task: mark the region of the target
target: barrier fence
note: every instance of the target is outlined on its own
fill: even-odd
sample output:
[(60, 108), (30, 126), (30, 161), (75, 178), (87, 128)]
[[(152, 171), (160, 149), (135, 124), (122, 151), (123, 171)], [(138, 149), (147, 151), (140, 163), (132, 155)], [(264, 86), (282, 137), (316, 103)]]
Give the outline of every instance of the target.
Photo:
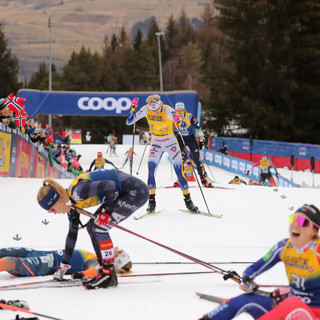
[(24, 134), (18, 129), (12, 129), (0, 122), (0, 176), (4, 176), (28, 178), (43, 178), (47, 177), (59, 179), (73, 179), (75, 176), (61, 167), (58, 163), (54, 163), (53, 167), (50, 166), (47, 152), (43, 150), (41, 156), (38, 153), (36, 144), (31, 141), (28, 135)]
[[(252, 169), (253, 162), (248, 161), (241, 159), (233, 157), (217, 152), (211, 150), (205, 149), (204, 152), (204, 156), (207, 163), (209, 164), (239, 175), (245, 176), (245, 173), (250, 169), (251, 173), (248, 178), (252, 179), (256, 182), (259, 182), (260, 172), (260, 168), (256, 167)], [(273, 173), (275, 181), (277, 181), (277, 187), (300, 187), (299, 185), (292, 182), (290, 180), (280, 176), (278, 180)]]

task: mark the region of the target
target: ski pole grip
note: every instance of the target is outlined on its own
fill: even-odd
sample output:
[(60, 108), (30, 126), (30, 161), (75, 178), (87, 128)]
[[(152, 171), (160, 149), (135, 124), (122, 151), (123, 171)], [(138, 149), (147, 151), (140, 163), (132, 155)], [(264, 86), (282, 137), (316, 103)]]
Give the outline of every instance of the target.
[(240, 275), (238, 275), (236, 271), (229, 271), (225, 274), (224, 274), (223, 278), (225, 281), (229, 279), (231, 279), (237, 282), (238, 283), (242, 282), (240, 280)]

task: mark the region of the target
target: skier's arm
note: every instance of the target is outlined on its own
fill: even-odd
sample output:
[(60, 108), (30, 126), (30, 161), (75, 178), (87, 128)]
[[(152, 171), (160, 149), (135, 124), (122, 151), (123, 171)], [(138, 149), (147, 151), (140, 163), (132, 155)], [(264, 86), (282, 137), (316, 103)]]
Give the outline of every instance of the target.
[(287, 242), (287, 239), (286, 239), (279, 242), (273, 247), (271, 249), (265, 256), (257, 261), (247, 268), (244, 272), (243, 277), (248, 277), (252, 280), (259, 275), (273, 267), (276, 264), (280, 261), (281, 261), (280, 257), (283, 250)]
[(68, 213), (69, 225), (69, 230), (66, 238), (64, 256), (63, 254), (62, 263), (66, 264), (70, 264), (76, 243), (78, 234), (78, 230), (80, 221), (79, 219), (79, 215), (75, 209), (71, 209)]
[(92, 168), (95, 164), (95, 160), (93, 160), (90, 166), (89, 170), (90, 172)]
[(106, 163), (110, 164), (117, 170), (118, 170), (116, 166), (110, 161), (106, 159), (105, 158)]
[(134, 113), (130, 108), (130, 112), (128, 117), (126, 121), (127, 126), (128, 125), (132, 125), (135, 121), (136, 122), (142, 118), (146, 116), (148, 110), (148, 106), (146, 105), (147, 106), (143, 106), (140, 110), (136, 112), (136, 116), (134, 118)]

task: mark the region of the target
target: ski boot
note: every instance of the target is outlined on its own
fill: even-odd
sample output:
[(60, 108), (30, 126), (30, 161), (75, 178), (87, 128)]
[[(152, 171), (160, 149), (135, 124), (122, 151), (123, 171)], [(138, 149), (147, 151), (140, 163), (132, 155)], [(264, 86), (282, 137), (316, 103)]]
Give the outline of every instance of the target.
[(95, 277), (87, 279), (83, 279), (82, 283), (85, 288), (88, 289), (106, 288), (114, 286), (115, 288), (118, 284), (117, 275), (116, 276), (116, 271), (113, 264), (109, 264), (106, 262), (102, 262), (100, 266), (100, 268), (99, 272)]
[(155, 196), (156, 195), (150, 195), (149, 200), (148, 208), (147, 209), (147, 213), (150, 214), (155, 212), (156, 205)]
[(188, 195), (185, 195), (184, 201), (186, 206), (189, 211), (194, 213), (198, 213), (199, 211), (198, 207), (194, 205), (191, 199), (190, 194), (186, 194)]
[(180, 183), (178, 179), (175, 183), (174, 181), (173, 187), (180, 187)]
[(214, 188), (213, 184), (210, 182), (209, 183), (205, 177), (203, 178), (201, 178), (202, 185), (207, 188)]

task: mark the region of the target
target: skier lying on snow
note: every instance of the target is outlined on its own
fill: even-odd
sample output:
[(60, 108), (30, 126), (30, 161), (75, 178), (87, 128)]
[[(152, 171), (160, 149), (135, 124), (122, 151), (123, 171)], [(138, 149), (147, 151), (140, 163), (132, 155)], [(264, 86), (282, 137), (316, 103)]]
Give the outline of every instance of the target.
[[(5, 271), (15, 276), (23, 277), (32, 276), (42, 276), (54, 274), (59, 267), (63, 257), (64, 250), (42, 251), (20, 247), (15, 247), (13, 248), (6, 248), (0, 249), (0, 272)], [(95, 254), (82, 250), (75, 250), (71, 260), (71, 268), (67, 270), (67, 274), (72, 274), (72, 278), (94, 277), (98, 271), (99, 267), (97, 257)], [(115, 254), (115, 259), (114, 263), (117, 273), (129, 273), (132, 267), (132, 263), (128, 254), (124, 251), (116, 247)]]
[[(240, 313), (245, 312), (249, 314), (255, 319), (264, 320), (285, 319), (289, 319), (288, 314), (295, 314), (295, 319), (306, 319), (313, 320), (320, 319), (320, 239), (317, 234), (320, 228), (320, 212), (318, 208), (313, 205), (309, 205), (305, 204), (289, 217), (289, 238), (279, 242), (262, 258), (250, 266), (246, 269), (242, 278), (242, 289), (247, 293), (242, 295), (226, 300), (215, 309), (204, 316), (199, 320), (228, 320), (238, 316)], [(256, 292), (258, 287), (253, 280), (260, 274), (268, 270), (282, 260), (285, 265), (285, 269), (289, 282), (289, 287), (275, 290), (270, 296), (261, 295)]]

